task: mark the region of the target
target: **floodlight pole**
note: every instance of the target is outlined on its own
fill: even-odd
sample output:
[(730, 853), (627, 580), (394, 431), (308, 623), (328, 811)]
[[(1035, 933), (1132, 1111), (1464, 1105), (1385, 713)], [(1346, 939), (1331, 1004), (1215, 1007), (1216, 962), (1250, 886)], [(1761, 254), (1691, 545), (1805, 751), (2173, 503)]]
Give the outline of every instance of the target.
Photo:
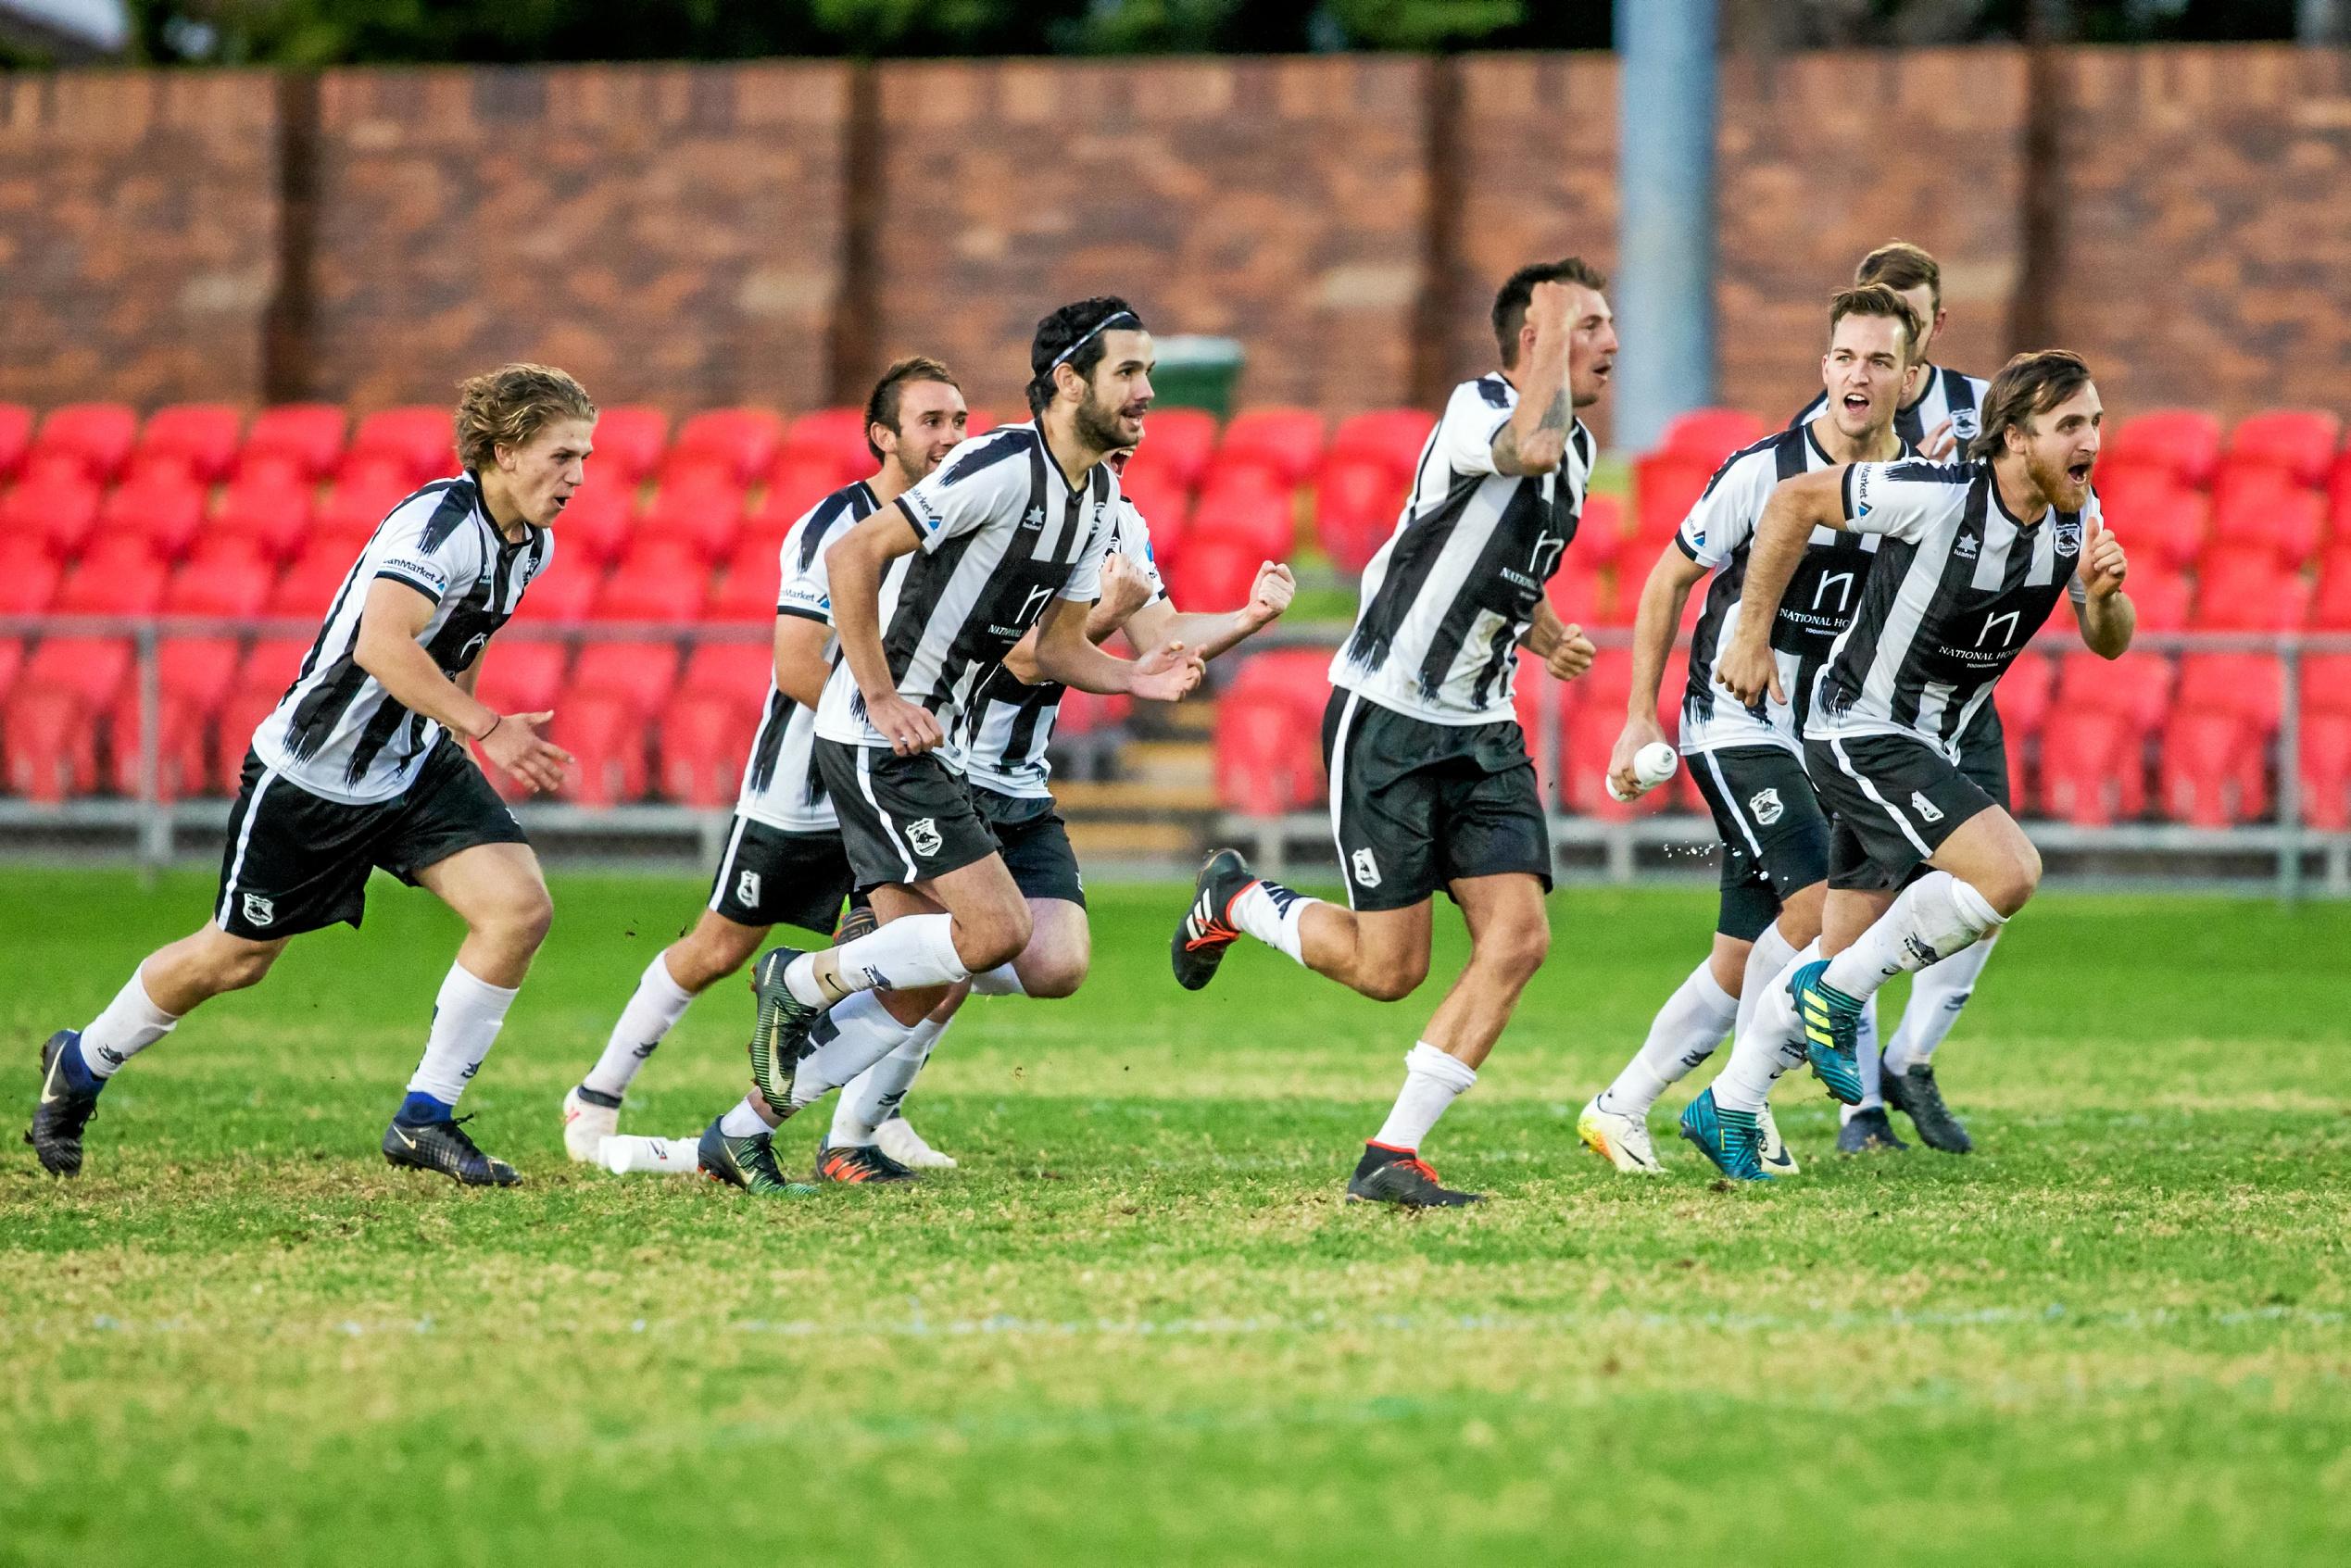
[(1620, 232), (1615, 305), (1623, 348), (1616, 376), (1614, 446), (1631, 451), (1651, 446), (1673, 415), (1710, 403), (1715, 387), (1715, 161), (1717, 102), (1717, 0), (1641, 0), (1615, 6), (1615, 44), (1619, 65)]

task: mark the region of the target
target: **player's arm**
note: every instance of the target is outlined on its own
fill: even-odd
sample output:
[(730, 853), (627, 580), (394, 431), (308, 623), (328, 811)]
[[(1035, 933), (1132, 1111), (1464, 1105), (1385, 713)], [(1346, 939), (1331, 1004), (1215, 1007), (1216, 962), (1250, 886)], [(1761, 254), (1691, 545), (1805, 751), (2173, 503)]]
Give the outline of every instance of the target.
[(2106, 529), (2094, 509), (2087, 521), (2079, 571), (2083, 594), (2074, 606), (2077, 621), (2084, 645), (2106, 659), (2118, 659), (2129, 647), (2135, 632), (2135, 607), (2121, 587), (2127, 572), (2127, 560), (2120, 542)]
[(1847, 531), (1843, 483), (1850, 465), (1841, 465), (1783, 479), (1773, 489), (1754, 530), (1733, 639), (1721, 659), (1716, 679), (1745, 706), (1755, 706), (1767, 692), (1774, 700), (1786, 701), (1768, 638), (1782, 598), (1816, 526)]
[[(1106, 555), (1101, 567), (1100, 597), (1093, 602), (1085, 619), (1086, 638), (1099, 647), (1127, 624), (1129, 618), (1146, 605), (1154, 590), (1142, 574), (1125, 567), (1123, 556), (1113, 551)], [(1039, 669), (1036, 657), (1037, 632), (1033, 626), (1004, 658), (1003, 667), (1014, 679), (1032, 686), (1049, 679)]]
[(774, 677), (778, 690), (798, 706), (812, 709), (818, 706), (831, 671), (823, 653), (832, 630), (827, 622), (800, 614), (784, 613), (777, 616), (773, 645)]
[(1289, 608), (1296, 590), (1293, 577), (1288, 566), (1269, 560), (1261, 564), (1247, 604), (1228, 612), (1178, 611), (1170, 600), (1161, 596), (1135, 610), (1124, 622), (1129, 640), (1139, 652), (1177, 646), (1193, 649), (1203, 661), (1212, 659), (1278, 620)]
[(944, 737), (930, 712), (900, 697), (890, 671), (881, 636), (879, 601), (882, 579), (890, 562), (919, 548), (922, 541), (910, 514), (894, 504), (864, 519), (826, 549), (823, 557), (832, 590), (833, 624), (842, 655), (862, 696), (869, 722), (902, 756), (916, 755), (936, 748)]
[(1545, 660), (1547, 671), (1557, 680), (1574, 680), (1588, 672), (1597, 650), (1578, 623), (1564, 622), (1546, 600), (1539, 600), (1527, 632), (1520, 639), (1520, 646)]
[(1200, 657), (1178, 645), (1160, 648), (1131, 661), (1105, 653), (1087, 636), (1087, 601), (1057, 596), (1047, 605), (1034, 629), (1036, 663), (1041, 678), (1102, 695), (1126, 694), (1156, 701), (1176, 701), (1197, 684), (1205, 669)]
[(1628, 799), (1645, 791), (1633, 765), (1638, 753), (1648, 745), (1669, 742), (1655, 716), (1665, 668), (1688, 596), (1713, 568), (1688, 556), (1677, 538), (1665, 546), (1642, 587), (1633, 631), (1630, 685), (1626, 723), (1613, 750), (1607, 769), (1618, 794)]
[(552, 717), (551, 712), (501, 715), (472, 695), (470, 678), (462, 684), (445, 674), (418, 640), (436, 608), (435, 600), (403, 581), (380, 576), (370, 583), (353, 656), (355, 662), (381, 684), (393, 701), (438, 723), (455, 734), (475, 741), (493, 761), (534, 790), (551, 791), (561, 785), (571, 757), (537, 733)]
[(1558, 469), (1565, 454), (1570, 409), (1566, 382), (1570, 355), (1569, 291), (1557, 282), (1535, 284), (1527, 312), (1536, 336), (1522, 369), (1518, 403), (1508, 423), (1493, 437), (1491, 454), (1494, 470), (1502, 475), (1521, 476), (1547, 473)]

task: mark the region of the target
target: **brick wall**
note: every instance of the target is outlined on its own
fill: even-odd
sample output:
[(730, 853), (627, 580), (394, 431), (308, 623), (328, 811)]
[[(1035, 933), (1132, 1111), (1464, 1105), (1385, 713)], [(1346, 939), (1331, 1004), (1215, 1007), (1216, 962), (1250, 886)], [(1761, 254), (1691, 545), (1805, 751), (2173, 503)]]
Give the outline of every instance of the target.
[(266, 73), (0, 75), (0, 286), (6, 294), (0, 327), (0, 398), (47, 405), (86, 398), (124, 398), (145, 405), (200, 398), (256, 399), (262, 390), (264, 326), (278, 277), (277, 88)]

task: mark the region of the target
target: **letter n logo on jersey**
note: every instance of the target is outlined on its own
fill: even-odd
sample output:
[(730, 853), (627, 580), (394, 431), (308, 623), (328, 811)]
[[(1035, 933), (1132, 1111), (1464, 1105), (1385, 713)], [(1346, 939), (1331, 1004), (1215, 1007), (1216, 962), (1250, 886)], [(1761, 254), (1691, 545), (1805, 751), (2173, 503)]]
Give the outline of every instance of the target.
[(748, 909), (756, 909), (761, 901), (762, 877), (759, 872), (748, 870), (739, 872), (736, 892), (737, 902)]
[(242, 911), (244, 919), (248, 924), (258, 927), (268, 927), (274, 922), (274, 901), (267, 897), (247, 893), (242, 896)]
[(1381, 876), (1372, 849), (1367, 847), (1355, 850), (1351, 859), (1351, 867), (1353, 879), (1358, 884), (1366, 888), (1376, 888), (1381, 884)]
[(1910, 808), (1925, 822), (1930, 823), (1938, 822), (1943, 820), (1945, 814), (1918, 791), (1914, 791), (1909, 801)]

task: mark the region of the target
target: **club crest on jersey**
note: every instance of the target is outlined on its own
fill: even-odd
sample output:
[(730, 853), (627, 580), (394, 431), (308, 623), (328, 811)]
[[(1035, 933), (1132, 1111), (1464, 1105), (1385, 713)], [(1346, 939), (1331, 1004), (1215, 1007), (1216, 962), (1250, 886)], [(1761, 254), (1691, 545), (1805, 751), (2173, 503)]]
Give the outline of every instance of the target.
[(1975, 438), (1980, 429), (1977, 410), (1970, 408), (1954, 410), (1950, 417), (1953, 434), (1963, 445)]
[(1973, 534), (1962, 534), (1956, 541), (1954, 546), (1954, 553), (1962, 558), (1972, 559), (1977, 558), (1980, 549), (1979, 543)]
[(2068, 518), (2061, 518), (2056, 521), (2054, 531), (2054, 549), (2060, 555), (2073, 556), (2080, 552), (2083, 530), (2083, 526), (2079, 515)]
[(1376, 888), (1380, 884), (1382, 878), (1372, 849), (1367, 847), (1354, 850), (1350, 861), (1352, 877), (1359, 885), (1368, 888)]
[(1757, 822), (1761, 825), (1769, 826), (1779, 821), (1784, 813), (1784, 804), (1776, 787), (1770, 787), (1762, 790), (1751, 797), (1748, 804)]
[(1944, 813), (1935, 806), (1920, 791), (1914, 791), (1909, 801), (1910, 807), (1923, 821), (1930, 823), (1938, 822), (1943, 820)]
[(246, 892), (242, 897), (242, 914), (246, 922), (257, 927), (267, 927), (274, 922), (275, 915), (273, 898)]
[(909, 843), (917, 854), (924, 856), (936, 855), (943, 847), (943, 838), (937, 826), (935, 819), (925, 818), (909, 823), (906, 831)]
[(738, 902), (747, 907), (756, 908), (761, 901), (762, 877), (760, 872), (747, 870), (739, 872), (736, 892)]

